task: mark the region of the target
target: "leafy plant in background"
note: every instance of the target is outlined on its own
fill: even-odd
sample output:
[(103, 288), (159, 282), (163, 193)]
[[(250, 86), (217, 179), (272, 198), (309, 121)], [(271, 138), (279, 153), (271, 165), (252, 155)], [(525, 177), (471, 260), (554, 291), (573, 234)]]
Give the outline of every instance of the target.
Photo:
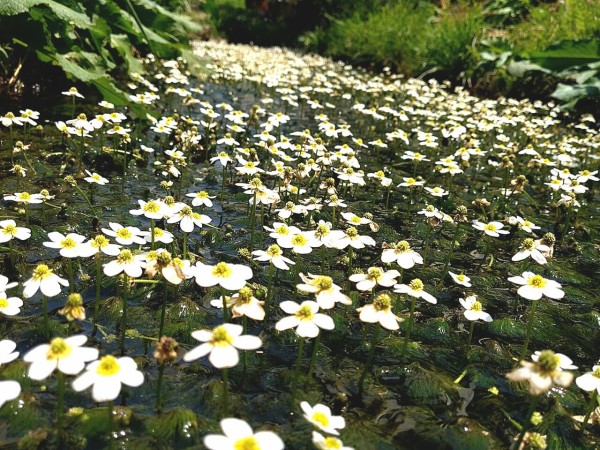
[(172, 11), (153, 0), (5, 0), (0, 3), (0, 28), (2, 32), (0, 39), (0, 59), (2, 70), (0, 77), (0, 86), (9, 92), (28, 89), (44, 90), (46, 85), (65, 75), (71, 79), (94, 85), (107, 100), (118, 105), (128, 104), (127, 96), (114, 84), (115, 77), (143, 71), (140, 55), (151, 52), (160, 57), (171, 57), (186, 53), (187, 33), (200, 31), (201, 27), (183, 15)]

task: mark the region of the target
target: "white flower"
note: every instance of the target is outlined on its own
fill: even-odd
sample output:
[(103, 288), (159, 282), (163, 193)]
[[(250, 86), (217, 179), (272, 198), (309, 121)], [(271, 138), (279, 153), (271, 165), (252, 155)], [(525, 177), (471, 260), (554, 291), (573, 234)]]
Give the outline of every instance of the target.
[(285, 446), (283, 441), (274, 433), (270, 431), (261, 431), (254, 433), (251, 427), (243, 420), (235, 418), (227, 418), (220, 421), (220, 425), (224, 435), (211, 434), (204, 436), (204, 445), (210, 450), (283, 450)]
[(253, 275), (251, 268), (238, 264), (229, 264), (224, 262), (220, 262), (214, 266), (206, 265), (198, 262), (193, 270), (193, 274), (198, 285), (202, 287), (210, 287), (218, 285), (228, 290), (237, 291), (244, 287), (247, 280), (251, 279)]
[(474, 220), (473, 227), (478, 230), (483, 231), (487, 235), (494, 237), (499, 237), (500, 234), (509, 234), (509, 231), (503, 230), (501, 229), (505, 226), (502, 223), (494, 221), (488, 223), (484, 223), (477, 220)]
[(20, 385), (17, 381), (9, 380), (4, 381), (0, 381), (0, 408), (8, 401), (15, 399), (20, 395), (21, 391)]
[(312, 441), (316, 448), (320, 450), (354, 450), (352, 447), (344, 446), (342, 441), (339, 439), (331, 436), (325, 437), (319, 433), (314, 430), (312, 436)]
[(135, 255), (128, 249), (122, 249), (116, 259), (104, 264), (104, 274), (110, 277), (115, 276), (124, 271), (129, 276), (136, 278), (141, 276), (146, 265), (143, 255)]
[(423, 290), (424, 286), (423, 282), (419, 279), (413, 279), (408, 285), (402, 284), (398, 284), (394, 286), (394, 292), (403, 294), (407, 294), (413, 297), (417, 298), (421, 298), (430, 303), (435, 304), (437, 303), (437, 299), (428, 293)]
[(194, 212), (190, 206), (185, 205), (176, 213), (168, 219), (167, 223), (179, 223), (181, 230), (188, 233), (192, 232), (194, 229), (194, 225), (198, 227), (198, 228), (202, 228), (204, 224), (209, 224), (212, 220), (210, 217), (205, 215)]
[(401, 274), (396, 270), (385, 271), (378, 267), (370, 267), (365, 274), (354, 274), (349, 277), (350, 281), (357, 283), (356, 288), (361, 291), (365, 291), (373, 289), (378, 284), (385, 287), (389, 287), (396, 284), (396, 280)]
[(563, 371), (563, 369), (576, 369), (577, 367), (572, 365), (572, 360), (564, 355), (555, 353), (550, 350), (545, 350), (541, 352), (536, 352), (532, 357), (534, 363), (526, 361), (520, 361), (521, 367), (516, 369), (505, 376), (511, 381), (529, 381), (530, 384), (529, 391), (532, 395), (539, 395), (549, 391), (555, 385), (562, 387), (568, 387), (571, 383), (574, 377), (572, 373)]
[[(154, 226), (154, 238), (155, 242), (158, 242), (166, 244), (170, 244), (174, 239), (174, 235), (170, 232)], [(151, 243), (152, 239), (152, 231), (142, 231), (142, 235), (143, 235), (147, 243)]]
[(70, 285), (67, 280), (62, 278), (57, 275), (45, 264), (40, 264), (33, 270), (32, 277), (23, 284), (23, 298), (31, 298), (38, 290), (41, 290), (42, 294), (48, 297), (52, 297), (58, 295), (61, 290), (61, 285), (66, 287)]
[(110, 256), (117, 256), (120, 251), (120, 245), (110, 243), (110, 241), (103, 235), (97, 235), (84, 244), (89, 248), (89, 257), (100, 252)]
[(209, 360), (214, 367), (219, 368), (230, 368), (236, 366), (239, 361), (238, 349), (245, 350), (255, 350), (263, 344), (260, 338), (252, 335), (241, 335), (243, 328), (241, 325), (226, 323), (217, 327), (211, 331), (205, 330), (198, 330), (191, 333), (193, 338), (203, 343), (186, 353), (183, 359), (189, 362), (200, 358), (210, 353)]
[(117, 223), (109, 222), (110, 229), (103, 228), (102, 232), (109, 236), (115, 237), (117, 242), (122, 245), (130, 245), (134, 243), (142, 245), (145, 244), (145, 241), (141, 235), (141, 231), (136, 227), (130, 227), (132, 226), (124, 227)]
[(594, 365), (591, 372), (588, 372), (580, 376), (575, 380), (578, 387), (588, 392), (596, 390), (599, 395), (600, 393), (600, 365)]
[(67, 96), (71, 96), (80, 98), (84, 98), (84, 96), (78, 92), (77, 88), (76, 87), (72, 87), (67, 91), (61, 92), (61, 94)]
[(84, 245), (82, 245), (86, 238), (84, 236), (74, 233), (70, 233), (65, 236), (61, 233), (57, 232), (51, 232), (47, 234), (51, 241), (42, 243), (44, 246), (49, 248), (60, 249), (59, 254), (64, 257), (71, 258), (85, 256), (89, 256), (90, 249)]
[(5, 291), (18, 285), (18, 283), (16, 282), (10, 282), (9, 284), (8, 278), (2, 275), (0, 275), (0, 291), (4, 292)]
[(187, 197), (191, 197), (193, 198), (192, 202), (192, 206), (199, 206), (203, 205), (207, 207), (212, 207), (213, 203), (211, 199), (215, 198), (215, 196), (209, 196), (206, 191), (199, 191), (195, 193), (190, 193), (186, 194)]
[(168, 209), (166, 204), (160, 200), (151, 200), (147, 202), (143, 200), (138, 200), (140, 208), (138, 209), (133, 209), (129, 211), (132, 215), (138, 216), (139, 215), (144, 215), (146, 218), (159, 220), (163, 218), (168, 215)]
[(368, 219), (364, 217), (360, 217), (355, 214), (351, 212), (341, 212), (342, 217), (350, 224), (355, 225), (363, 225), (372, 223), (372, 220)]
[(435, 197), (442, 197), (448, 195), (448, 192), (443, 189), (444, 188), (438, 187), (431, 188), (429, 187), (425, 187), (424, 189), (431, 195)]
[(105, 185), (110, 181), (95, 172), (91, 173), (90, 171), (86, 170), (85, 171), (88, 175), (88, 177), (85, 177), (84, 180), (91, 184)]
[(355, 310), (360, 313), (359, 317), (361, 321), (368, 323), (378, 323), (383, 327), (389, 330), (395, 330), (399, 329), (398, 323), (404, 321), (392, 312), (392, 299), (387, 293), (380, 293), (374, 300), (372, 304), (367, 304)]
[(416, 264), (423, 264), (423, 260), (420, 254), (410, 248), (410, 244), (406, 241), (401, 241), (391, 245), (387, 248), (383, 250), (381, 258), (382, 262), (389, 263), (396, 261), (398, 265), (404, 269), (410, 269)]
[(17, 227), (15, 221), (11, 219), (0, 221), (0, 243), (4, 243), (9, 241), (14, 238), (21, 240), (25, 240), (30, 238), (31, 234), (31, 230), (29, 228), (21, 227)]
[(522, 286), (517, 290), (517, 294), (529, 300), (539, 300), (544, 295), (553, 299), (560, 299), (564, 297), (564, 293), (561, 289), (561, 285), (556, 281), (545, 279), (541, 275), (537, 275), (531, 272), (523, 272), (522, 276), (509, 277), (507, 280)]
[(456, 284), (462, 285), (466, 287), (471, 287), (470, 278), (463, 274), (456, 274), (450, 271), (448, 272)]
[(459, 300), (460, 304), (465, 308), (464, 315), (466, 319), (471, 321), (478, 320), (482, 320), (486, 322), (490, 322), (494, 319), (487, 313), (482, 310), (482, 306), (475, 295), (470, 295), (466, 299), (460, 298)]
[(13, 195), (4, 196), (4, 200), (14, 201), (18, 203), (31, 204), (38, 204), (43, 202), (42, 196), (39, 194), (30, 194), (27, 192), (20, 192)]
[(550, 252), (550, 247), (539, 242), (535, 241), (531, 238), (527, 238), (522, 241), (520, 248), (520, 251), (515, 254), (511, 259), (513, 261), (520, 261), (530, 257), (536, 261), (537, 263), (542, 265), (547, 263), (546, 258), (542, 252)]
[(97, 402), (111, 401), (117, 398), (121, 389), (121, 383), (133, 387), (138, 387), (143, 383), (144, 379), (143, 373), (137, 369), (137, 364), (131, 357), (124, 357), (116, 358), (110, 355), (106, 355), (88, 365), (85, 372), (72, 382), (72, 386), (75, 391), (79, 392), (93, 386), (92, 391), (93, 399)]
[(10, 340), (2, 340), (0, 343), (0, 365), (10, 362), (14, 360), (19, 356), (19, 352), (13, 352), (16, 348), (16, 343)]
[(327, 330), (333, 330), (335, 326), (332, 318), (322, 313), (318, 313), (319, 305), (313, 301), (305, 301), (301, 304), (291, 301), (284, 301), (279, 305), (286, 313), (292, 315), (282, 319), (277, 322), (276, 327), (277, 331), (283, 331), (292, 328), (296, 328), (296, 332), (299, 336), (311, 338), (316, 337), (319, 333), (319, 328)]
[(300, 404), (302, 410), (304, 413), (304, 418), (312, 424), (328, 434), (339, 435), (338, 429), (343, 429), (345, 426), (345, 419), (341, 416), (333, 416), (329, 407), (322, 404), (317, 404), (312, 408), (308, 402), (304, 401)]
[(20, 307), (24, 304), (22, 300), (16, 297), (7, 297), (7, 295), (3, 290), (0, 294), (0, 313), (9, 316), (17, 315), (20, 311)]
[(339, 249), (344, 249), (349, 245), (354, 248), (358, 249), (362, 249), (366, 246), (373, 246), (376, 244), (374, 239), (372, 237), (365, 235), (363, 236), (359, 235), (357, 230), (353, 227), (349, 227), (344, 233), (344, 235), (332, 243), (333, 247)]
[[(244, 287), (234, 295), (225, 297), (226, 306), (231, 309), (233, 318), (245, 316), (258, 321), (263, 320), (265, 316), (265, 311), (263, 307), (265, 301), (259, 301), (255, 296), (254, 298), (252, 289), (248, 287)], [(211, 301), (211, 305), (218, 308), (223, 308), (223, 296)]]
[(300, 272), (300, 277), (304, 283), (299, 284), (296, 286), (299, 291), (315, 294), (317, 304), (323, 309), (330, 309), (334, 307), (336, 302), (348, 305), (352, 305), (352, 300), (346, 295), (341, 292), (341, 288), (333, 283), (332, 278), (328, 276), (318, 275), (318, 276), (309, 274), (306, 276)]
[(42, 344), (29, 351), (24, 357), (24, 361), (31, 363), (28, 373), (29, 378), (36, 380), (44, 380), (56, 369), (67, 375), (78, 375), (84, 368), (86, 362), (92, 361), (98, 358), (98, 349), (87, 347), (82, 347), (88, 339), (83, 335), (77, 335), (66, 338), (55, 338), (48, 344)]
[(284, 257), (281, 248), (276, 244), (272, 244), (274, 245), (269, 246), (266, 251), (260, 250), (253, 251), (252, 254), (255, 255), (255, 260), (260, 261), (268, 261), (272, 264), (279, 269), (284, 270), (289, 270), (289, 264), (294, 265), (294, 262), (288, 258)]
[(315, 236), (309, 232), (302, 232), (292, 235), (287, 235), (277, 239), (279, 245), (284, 248), (291, 248), (294, 253), (299, 254), (306, 254), (311, 253), (313, 248), (322, 246), (322, 242), (313, 237)]

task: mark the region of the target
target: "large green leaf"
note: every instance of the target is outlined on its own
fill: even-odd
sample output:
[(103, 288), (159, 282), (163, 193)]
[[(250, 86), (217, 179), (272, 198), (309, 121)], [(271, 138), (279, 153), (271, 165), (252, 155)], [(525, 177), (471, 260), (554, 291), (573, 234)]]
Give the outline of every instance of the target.
[(554, 44), (544, 51), (531, 53), (528, 59), (533, 63), (554, 71), (560, 71), (570, 67), (593, 63), (600, 60), (600, 40), (594, 39), (589, 40), (566, 40), (558, 42)]
[(196, 32), (200, 32), (203, 28), (198, 24), (187, 17), (183, 15), (172, 12), (152, 0), (132, 0), (137, 4), (145, 8), (156, 12), (165, 16), (169, 18), (173, 21), (178, 23), (184, 26), (187, 30)]
[(97, 79), (106, 76), (106, 71), (101, 57), (95, 53), (85, 52), (70, 52), (66, 54), (55, 54), (55, 62), (68, 74), (81, 81), (85, 82), (89, 82)]
[(132, 45), (127, 35), (125, 34), (114, 34), (110, 36), (110, 41), (111, 47), (113, 47), (127, 63), (130, 71), (133, 72), (142, 73), (144, 70), (142, 62), (138, 59), (133, 56), (131, 52)]
[(89, 18), (86, 14), (76, 11), (54, 0), (2, 0), (0, 3), (0, 16), (9, 16), (30, 11), (31, 8), (41, 5), (46, 5), (61, 19), (68, 22), (72, 22), (77, 28), (89, 28), (92, 24)]
[(600, 97), (600, 80), (597, 78), (591, 78), (588, 83), (584, 84), (566, 85), (568, 84), (559, 83), (555, 91), (550, 95), (553, 97), (565, 102), (569, 102), (582, 97)]

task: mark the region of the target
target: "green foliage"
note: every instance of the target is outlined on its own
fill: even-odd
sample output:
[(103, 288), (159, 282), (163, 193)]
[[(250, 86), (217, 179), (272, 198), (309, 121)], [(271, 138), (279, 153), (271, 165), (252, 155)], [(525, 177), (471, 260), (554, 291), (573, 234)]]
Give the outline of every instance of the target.
[(169, 10), (153, 0), (85, 0), (81, 2), (74, 0), (7, 0), (0, 4), (0, 27), (4, 30), (0, 39), (0, 46), (3, 50), (0, 61), (3, 68), (0, 81), (7, 87), (39, 83), (42, 72), (47, 76), (48, 70), (37, 71), (39, 66), (53, 65), (70, 79), (94, 85), (107, 100), (120, 105), (129, 104), (127, 96), (113, 85), (115, 77), (123, 74), (144, 71), (140, 55), (151, 52), (158, 57), (170, 58), (177, 56), (186, 43), (186, 33), (199, 31), (201, 27), (185, 16)]

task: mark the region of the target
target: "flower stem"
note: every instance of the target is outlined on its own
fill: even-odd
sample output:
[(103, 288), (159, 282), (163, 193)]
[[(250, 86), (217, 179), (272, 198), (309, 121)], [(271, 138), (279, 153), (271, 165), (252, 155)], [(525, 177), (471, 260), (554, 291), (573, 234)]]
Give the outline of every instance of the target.
[(470, 347), (473, 335), (475, 320), (472, 320), (470, 326), (469, 330), (469, 334), (467, 342), (467, 351)]
[(250, 246), (249, 251), (251, 252), (253, 251), (254, 241), (254, 236), (256, 217), (256, 210), (257, 198), (256, 191), (253, 196), (253, 203), (251, 211), (251, 217), (250, 230), (251, 234), (250, 239)]
[(583, 435), (587, 424), (591, 415), (595, 408), (597, 404), (597, 391), (595, 388), (591, 393), (590, 401), (587, 408), (585, 416), (582, 423), (580, 433)]
[(302, 358), (304, 350), (304, 338), (300, 336), (299, 337), (299, 341), (298, 352), (295, 369), (294, 375), (292, 383), (292, 394), (294, 394), (296, 390), (297, 382), (299, 376), (301, 363)]
[(49, 318), (48, 317), (48, 299), (46, 295), (42, 295), (42, 305), (43, 315), (44, 333), (48, 333)]
[(72, 259), (71, 258), (67, 258), (67, 269), (69, 281), (69, 293), (73, 293), (75, 291), (74, 280), (74, 275), (73, 270)]
[(460, 223), (457, 223), (455, 229), (452, 239), (450, 248), (447, 255), (445, 264), (442, 273), (446, 273), (451, 261), (453, 255), (455, 244), (457, 241), (460, 229)]
[[(243, 373), (245, 374), (247, 370), (247, 352), (244, 351), (242, 354), (242, 363)], [(247, 317), (245, 314), (242, 318), (242, 322), (243, 330), (242, 334), (246, 336), (247, 330)], [(245, 379), (245, 375), (243, 378)]]
[(110, 450), (113, 450), (115, 446), (114, 439), (114, 404), (111, 400), (108, 404), (107, 408), (108, 418), (108, 432), (109, 430), (108, 439), (108, 446)]
[(96, 283), (95, 298), (93, 315), (93, 319), (94, 327), (92, 333), (94, 337), (97, 332), (97, 320), (99, 308), (100, 299), (101, 281), (102, 272), (101, 259), (101, 254), (102, 253), (98, 252), (95, 257), (96, 261)]
[(228, 409), (229, 403), (229, 387), (228, 374), (228, 370), (229, 369), (226, 368), (222, 369), (223, 389), (223, 407), (224, 413), (226, 413)]
[(163, 360), (163, 362), (159, 364), (158, 373), (157, 387), (156, 398), (156, 406), (155, 408), (157, 413), (160, 414), (163, 409), (162, 386), (163, 379), (164, 375), (165, 364)]
[(121, 355), (125, 355), (125, 341), (127, 322), (127, 314), (129, 282), (128, 275), (124, 274), (123, 284), (122, 299), (122, 311), (121, 324), (120, 349)]
[(533, 327), (534, 318), (537, 305), (537, 301), (533, 301), (529, 312), (529, 316), (525, 341), (521, 353), (519, 357), (519, 361), (524, 359), (527, 352)]
[(273, 280), (274, 266), (272, 262), (271, 262), (269, 266), (268, 276), (267, 295), (265, 305), (265, 323), (266, 323), (271, 305), (273, 297), (273, 289), (272, 285)]
[(183, 259), (187, 259), (187, 253), (188, 249), (187, 238), (188, 233), (184, 232), (183, 231), (183, 236), (182, 247), (183, 247), (182, 251), (183, 255)]
[(161, 307), (161, 312), (159, 329), (158, 338), (159, 339), (163, 336), (165, 320), (167, 300), (168, 300), (168, 283), (165, 279), (165, 281), (163, 281), (163, 297)]
[(517, 440), (516, 444), (514, 448), (519, 449), (522, 442), (526, 433), (531, 425), (531, 418), (534, 412), (540, 396), (531, 396), (529, 408), (525, 418), (525, 421), (522, 426), (522, 429)]
[(416, 297), (412, 297), (410, 311), (405, 338), (401, 353), (401, 357), (405, 356), (410, 336), (412, 331), (414, 319), (414, 313), (416, 305)]
[(222, 300), (223, 308), (223, 319), (224, 323), (227, 323), (228, 321), (228, 311), (226, 297), (226, 293), (224, 288), (222, 288), (221, 291)]
[(59, 442), (63, 441), (62, 440), (63, 429), (64, 419), (64, 408), (65, 386), (65, 380), (64, 373), (59, 370), (57, 372), (57, 427)]
[(358, 397), (362, 398), (364, 382), (367, 374), (371, 369), (375, 353), (376, 346), (379, 330), (379, 328), (376, 324), (373, 328), (373, 331), (371, 339), (371, 345), (366, 363), (360, 378), (359, 383)]
[(155, 230), (154, 232), (155, 224), (155, 220), (151, 218), (150, 220), (150, 224), (151, 242), (151, 250), (155, 250)]
[(318, 349), (320, 345), (321, 333), (319, 333), (316, 338), (313, 347), (307, 375), (307, 379), (310, 380), (311, 377), (315, 366)]
[(221, 207), (223, 210), (224, 194), (226, 178), (226, 167), (227, 166), (223, 165), (222, 178), (222, 182), (220, 196)]

